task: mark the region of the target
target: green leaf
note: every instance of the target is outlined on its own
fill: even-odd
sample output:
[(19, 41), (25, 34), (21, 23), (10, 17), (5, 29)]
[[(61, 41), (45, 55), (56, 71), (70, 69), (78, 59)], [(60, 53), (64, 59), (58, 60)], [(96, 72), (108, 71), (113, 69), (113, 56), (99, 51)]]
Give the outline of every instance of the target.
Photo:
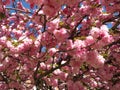
[(19, 42), (15, 41), (13, 41), (12, 43), (16, 48), (19, 44)]
[(63, 28), (70, 29), (70, 27), (71, 26), (67, 25)]
[(62, 26), (60, 27), (64, 26), (65, 23), (61, 21), (60, 23), (59, 21), (59, 26)]
[(35, 40), (36, 39), (34, 35), (30, 35), (29, 38), (33, 40), (34, 42)]
[(103, 53), (102, 55), (105, 59), (106, 57), (107, 59), (108, 55), (107, 53)]
[(76, 39), (81, 40), (85, 40), (86, 38), (86, 36), (77, 36), (79, 37), (75, 37), (74, 40), (78, 40)]
[(6, 16), (4, 13), (0, 12), (0, 20), (4, 19)]

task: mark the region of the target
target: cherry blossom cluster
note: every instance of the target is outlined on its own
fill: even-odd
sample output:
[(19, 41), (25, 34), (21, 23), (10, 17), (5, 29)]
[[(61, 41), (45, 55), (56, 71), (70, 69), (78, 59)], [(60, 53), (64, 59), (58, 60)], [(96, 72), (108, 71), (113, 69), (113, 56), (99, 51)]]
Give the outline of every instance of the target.
[(120, 6), (120, 0), (1, 0), (0, 3), (0, 90), (119, 90), (120, 86)]

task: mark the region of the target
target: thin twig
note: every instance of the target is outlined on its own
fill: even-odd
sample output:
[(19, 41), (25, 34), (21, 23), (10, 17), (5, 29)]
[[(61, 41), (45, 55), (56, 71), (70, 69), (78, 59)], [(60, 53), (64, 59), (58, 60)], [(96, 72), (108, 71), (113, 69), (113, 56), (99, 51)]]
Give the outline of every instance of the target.
[(24, 13), (28, 13), (33, 14), (33, 13), (29, 11), (25, 11), (17, 8), (7, 7), (4, 8), (7, 9), (19, 11)]

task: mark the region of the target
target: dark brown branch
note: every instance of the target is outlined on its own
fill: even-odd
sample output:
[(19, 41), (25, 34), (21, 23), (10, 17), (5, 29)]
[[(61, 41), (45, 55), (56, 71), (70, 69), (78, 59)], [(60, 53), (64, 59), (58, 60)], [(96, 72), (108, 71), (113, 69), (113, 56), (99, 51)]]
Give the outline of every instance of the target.
[(115, 25), (110, 29), (115, 30), (120, 23), (120, 17), (115, 24)]
[(5, 83), (8, 84), (9, 82), (7, 76), (5, 75), (1, 72), (0, 75)]
[(118, 18), (120, 17), (120, 13), (118, 16), (110, 18), (102, 22), (104, 25), (106, 22), (110, 22), (113, 21)]
[(70, 35), (69, 39), (73, 39), (76, 33), (76, 30), (78, 26), (86, 16), (87, 16), (89, 15), (84, 15), (83, 17), (77, 24), (74, 28), (72, 32), (71, 33), (71, 37)]
[(56, 67), (51, 69), (52, 70), (47, 71), (39, 76), (38, 78), (42, 78), (48, 75), (57, 69), (61, 69), (59, 68), (66, 66), (68, 64), (69, 64), (71, 56), (68, 56), (67, 59), (68, 59), (65, 63), (60, 65)]
[(37, 15), (39, 11), (43, 8), (44, 4), (42, 4), (40, 8), (39, 8), (35, 14), (36, 15)]

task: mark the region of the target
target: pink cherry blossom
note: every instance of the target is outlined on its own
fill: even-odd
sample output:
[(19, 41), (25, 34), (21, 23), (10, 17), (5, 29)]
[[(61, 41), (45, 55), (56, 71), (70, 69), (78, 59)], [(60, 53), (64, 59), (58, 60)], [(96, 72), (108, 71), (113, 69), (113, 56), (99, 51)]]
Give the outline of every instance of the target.
[[(69, 34), (68, 34), (66, 29), (63, 28), (59, 30), (56, 30), (53, 32), (57, 40), (62, 42), (66, 40), (68, 38)], [(62, 36), (62, 37), (61, 38), (61, 36)]]
[(0, 0), (0, 90), (62, 90), (118, 90), (120, 86), (119, 80), (120, 68), (120, 27), (119, 29), (120, 23), (120, 0)]
[[(96, 51), (91, 51), (87, 53), (89, 54), (88, 55), (87, 62), (94, 67), (97, 68), (103, 67), (105, 60), (103, 57), (104, 56), (98, 55), (100, 54)], [(93, 63), (94, 63), (94, 64), (93, 65)]]

